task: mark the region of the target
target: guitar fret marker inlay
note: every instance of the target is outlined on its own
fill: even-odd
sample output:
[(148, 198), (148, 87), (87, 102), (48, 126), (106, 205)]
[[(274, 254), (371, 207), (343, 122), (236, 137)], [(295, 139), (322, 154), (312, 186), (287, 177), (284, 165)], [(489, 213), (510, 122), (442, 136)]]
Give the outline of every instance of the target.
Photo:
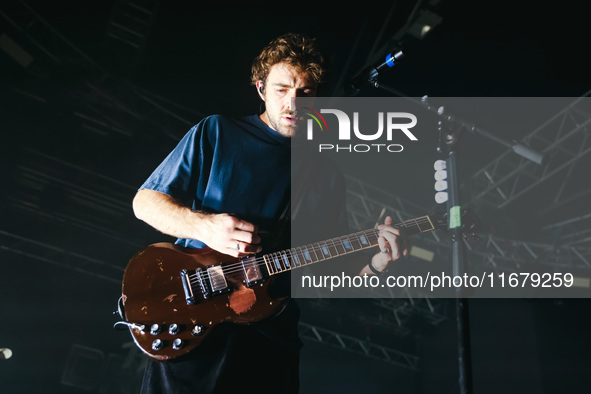
[(307, 261), (311, 261), (311, 257), (309, 251), (306, 249), (303, 250), (304, 257)]
[(291, 268), (291, 266), (290, 264), (286, 253), (282, 253), (282, 257), (284, 262), (285, 267), (289, 269)]
[(348, 239), (344, 239), (346, 240), (343, 240), (343, 244), (346, 250), (352, 250), (352, 247)]

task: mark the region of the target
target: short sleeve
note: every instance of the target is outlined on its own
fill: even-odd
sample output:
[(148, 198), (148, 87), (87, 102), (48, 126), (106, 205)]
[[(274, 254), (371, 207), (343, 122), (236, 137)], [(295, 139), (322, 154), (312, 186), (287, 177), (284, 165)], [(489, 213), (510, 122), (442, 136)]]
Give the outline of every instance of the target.
[(145, 182), (141, 185), (140, 189), (148, 189), (160, 192), (168, 195), (186, 204), (191, 202), (195, 197), (196, 186), (201, 172), (201, 167), (199, 158), (200, 152), (200, 141), (202, 133), (202, 123), (192, 128), (183, 138), (174, 149), (154, 171)]

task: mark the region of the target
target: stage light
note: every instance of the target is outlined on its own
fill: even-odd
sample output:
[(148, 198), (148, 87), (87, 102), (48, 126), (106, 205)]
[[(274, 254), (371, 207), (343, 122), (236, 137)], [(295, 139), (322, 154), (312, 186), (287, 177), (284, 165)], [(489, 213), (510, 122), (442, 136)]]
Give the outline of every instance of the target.
[(0, 348), (0, 359), (7, 359), (11, 358), (12, 354), (13, 354), (10, 348)]
[(430, 11), (426, 10), (421, 13), (421, 14), (415, 21), (411, 26), (408, 31), (409, 34), (419, 39), (423, 39), (426, 35), (442, 22), (442, 17)]
[(442, 204), (447, 202), (448, 200), (448, 193), (446, 192), (440, 191), (435, 194), (435, 200), (438, 204)]
[(435, 190), (438, 191), (438, 192), (447, 190), (447, 181), (443, 180), (439, 181), (438, 180), (435, 184)]
[(434, 163), (434, 169), (437, 171), (446, 170), (446, 162), (447, 161), (439, 159), (441, 160), (436, 160)]
[(438, 160), (434, 162), (434, 166), (435, 172), (434, 177), (436, 181), (434, 187), (435, 191), (437, 192), (435, 195), (435, 200), (438, 204), (442, 204), (448, 201), (448, 195), (447, 191), (448, 185), (447, 180), (446, 161), (444, 160)]
[(447, 171), (445, 170), (435, 171), (434, 178), (437, 181), (447, 180)]

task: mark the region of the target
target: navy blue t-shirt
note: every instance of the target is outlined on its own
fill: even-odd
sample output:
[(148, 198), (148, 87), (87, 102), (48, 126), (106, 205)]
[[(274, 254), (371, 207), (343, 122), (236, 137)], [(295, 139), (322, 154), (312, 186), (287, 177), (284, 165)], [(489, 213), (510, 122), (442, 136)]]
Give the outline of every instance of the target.
[[(267, 126), (257, 115), (234, 119), (218, 115), (214, 115), (204, 119), (187, 133), (177, 146), (156, 169), (139, 189), (150, 189), (170, 195), (192, 209), (209, 213), (228, 213), (255, 224), (263, 231), (271, 231), (289, 202), (290, 196), (290, 138), (281, 135)], [(178, 239), (176, 243), (185, 246), (199, 248), (205, 246), (203, 242), (191, 239)]]
[[(256, 115), (236, 119), (215, 115), (206, 118), (191, 129), (139, 189), (150, 189), (170, 195), (192, 209), (212, 213), (229, 213), (257, 225), (260, 233), (274, 234), (283, 213), (290, 202), (292, 178), (299, 179), (301, 174), (306, 174), (304, 182), (296, 182), (294, 190), (305, 184), (305, 192), (298, 194), (296, 221), (306, 224), (296, 237), (297, 245), (324, 239), (347, 232), (344, 198), (344, 179), (332, 162), (321, 155), (295, 155), (303, 160), (292, 160), (292, 140), (271, 129)], [(198, 349), (187, 359), (177, 359), (164, 363), (149, 360), (142, 387), (142, 393), (159, 393), (165, 388), (171, 392), (199, 392), (208, 393), (235, 384), (242, 388), (243, 382), (260, 373), (258, 363), (244, 362), (244, 354), (255, 352), (271, 363), (264, 368), (276, 380), (264, 386), (272, 392), (291, 392), (297, 388), (298, 365), (297, 354), (301, 345), (297, 335), (298, 308), (292, 300), (277, 317), (248, 326), (225, 326), (208, 337), (209, 342)], [(177, 243), (184, 246), (199, 248), (206, 246), (201, 240), (179, 239)], [(281, 289), (289, 291), (289, 275), (280, 275), (274, 282)], [(290, 241), (290, 225), (279, 239), (283, 249)], [(263, 253), (274, 251), (266, 249), (263, 237)]]

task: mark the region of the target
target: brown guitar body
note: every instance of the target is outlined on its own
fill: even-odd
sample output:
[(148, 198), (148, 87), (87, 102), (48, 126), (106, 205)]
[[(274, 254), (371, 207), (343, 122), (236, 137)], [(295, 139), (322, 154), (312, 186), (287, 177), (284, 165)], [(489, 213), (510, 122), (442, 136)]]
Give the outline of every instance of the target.
[(195, 292), (193, 303), (188, 303), (186, 299), (187, 291), (183, 286), (182, 271), (208, 270), (206, 268), (219, 264), (223, 266), (240, 261), (230, 256), (219, 253), (208, 248), (200, 250), (183, 247), (168, 243), (160, 243), (149, 246), (132, 257), (124, 273), (122, 291), (122, 299), (127, 322), (131, 323), (130, 330), (134, 340), (143, 352), (158, 360), (165, 360), (186, 354), (198, 346), (217, 324), (228, 322), (246, 324), (259, 321), (278, 314), (284, 307), (288, 298), (273, 299), (268, 292), (273, 278), (268, 278), (260, 283), (247, 286), (243, 270), (235, 269), (225, 274), (228, 289), (222, 294), (212, 294), (205, 300), (203, 293)]
[[(196, 348), (218, 324), (227, 322), (245, 324), (257, 322), (278, 314), (285, 306), (289, 298), (282, 290), (285, 286), (274, 286), (274, 282), (280, 284), (281, 280), (274, 280), (280, 274), (305, 266), (346, 254), (353, 253), (378, 246), (379, 232), (375, 228), (260, 256), (250, 256), (240, 259), (219, 253), (208, 248), (198, 250), (165, 243), (152, 244), (137, 254), (129, 261), (124, 274), (121, 300), (125, 311), (124, 321), (116, 323), (128, 326), (135, 342), (142, 351), (157, 360), (167, 360), (181, 356)], [(424, 216), (404, 221), (394, 226), (403, 230), (406, 235), (447, 228), (446, 220), (440, 216)], [(288, 275), (279, 277), (289, 279)]]

